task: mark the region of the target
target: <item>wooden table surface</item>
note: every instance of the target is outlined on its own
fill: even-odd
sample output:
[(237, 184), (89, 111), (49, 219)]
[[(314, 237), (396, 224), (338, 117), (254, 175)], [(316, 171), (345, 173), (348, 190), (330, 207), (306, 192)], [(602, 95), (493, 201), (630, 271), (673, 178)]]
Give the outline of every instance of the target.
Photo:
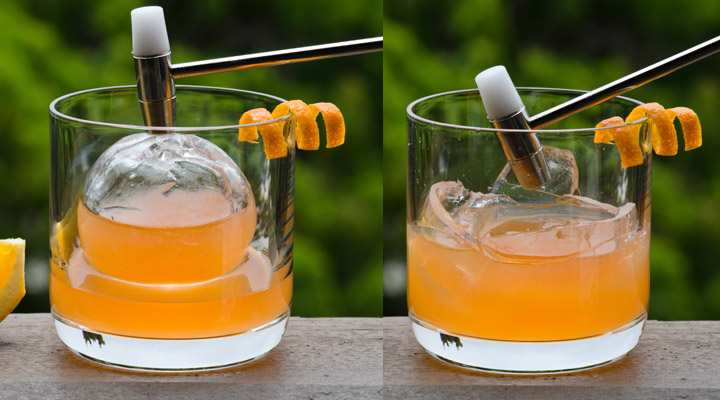
[(219, 371), (187, 374), (157, 374), (123, 371), (97, 365), (71, 353), (59, 340), (49, 314), (11, 314), (0, 326), (0, 399), (70, 399), (75, 400), (94, 399), (180, 399), (378, 399), (382, 398), (382, 324), (380, 318), (327, 318), (311, 319), (292, 317), (282, 342), (264, 358), (247, 365)]
[(609, 365), (580, 373), (531, 377), (492, 375), (451, 366), (428, 355), (415, 340), (410, 327), (409, 319), (405, 317), (383, 318), (383, 355), (384, 399), (562, 399), (720, 399), (720, 322), (669, 322), (649, 321), (637, 347), (621, 360)]
[(373, 318), (292, 318), (281, 344), (266, 357), (248, 365), (214, 372), (179, 374), (157, 374), (123, 371), (97, 365), (72, 354), (58, 339), (49, 314), (13, 314), (0, 324), (0, 399), (254, 399), (562, 399), (720, 399), (720, 322), (649, 322), (638, 346), (627, 356), (614, 364), (581, 373), (532, 377), (492, 375), (458, 368), (432, 358), (415, 342), (407, 317)]

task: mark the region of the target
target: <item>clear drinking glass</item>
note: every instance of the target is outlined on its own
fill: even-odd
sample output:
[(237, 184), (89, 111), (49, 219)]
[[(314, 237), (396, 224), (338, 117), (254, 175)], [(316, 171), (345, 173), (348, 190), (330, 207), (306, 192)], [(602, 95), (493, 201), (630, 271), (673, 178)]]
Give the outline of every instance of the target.
[(52, 312), (59, 337), (74, 352), (91, 360), (118, 367), (152, 370), (197, 370), (218, 368), (251, 361), (266, 354), (279, 343), (289, 317), (292, 289), (294, 145), (292, 124), (285, 124), (285, 136), (289, 144), (287, 157), (267, 160), (262, 143), (238, 142), (238, 119), (243, 112), (258, 107), (272, 108), (285, 100), (265, 94), (222, 88), (177, 86), (177, 126), (172, 129), (144, 126), (135, 85), (87, 90), (60, 97), (50, 104), (50, 142), (51, 164), (50, 213), (51, 224), (50, 293)]
[[(623, 356), (637, 344), (646, 319), (649, 294), (649, 258), (651, 186), (651, 154), (647, 117), (631, 124), (640, 129), (640, 145), (646, 155), (643, 165), (622, 168), (618, 149), (612, 144), (594, 144), (594, 126), (606, 117), (627, 115), (640, 101), (617, 97), (555, 124), (552, 130), (537, 130), (552, 178), (543, 188), (531, 192), (520, 187), (508, 165), (476, 89), (431, 95), (413, 102), (407, 109), (408, 166), (407, 289), (410, 318), (417, 341), (433, 356), (457, 365), (494, 372), (513, 373), (542, 373), (577, 370), (605, 364)], [(580, 95), (579, 91), (531, 88), (519, 91), (530, 116)]]

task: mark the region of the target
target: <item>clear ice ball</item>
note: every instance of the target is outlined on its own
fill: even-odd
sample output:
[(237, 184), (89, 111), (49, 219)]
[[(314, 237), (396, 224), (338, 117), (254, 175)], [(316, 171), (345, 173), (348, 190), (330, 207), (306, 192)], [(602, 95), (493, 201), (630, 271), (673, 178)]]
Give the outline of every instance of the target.
[(233, 160), (218, 146), (197, 136), (188, 134), (157, 134), (139, 133), (122, 138), (105, 151), (90, 170), (84, 183), (83, 202), (92, 213), (116, 220), (115, 216), (121, 216), (125, 223), (158, 227), (183, 226), (189, 221), (194, 221), (193, 225), (210, 222), (242, 212), (246, 207), (255, 205), (251, 187), (243, 173)]

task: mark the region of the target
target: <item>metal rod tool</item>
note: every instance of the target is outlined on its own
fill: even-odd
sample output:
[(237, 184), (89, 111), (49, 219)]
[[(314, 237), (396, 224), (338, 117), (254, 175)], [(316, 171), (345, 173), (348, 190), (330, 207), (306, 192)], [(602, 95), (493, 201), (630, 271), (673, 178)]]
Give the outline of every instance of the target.
[(605, 85), (529, 118), (528, 122), (532, 129), (540, 129), (553, 123), (612, 98), (620, 95), (670, 73), (678, 69), (707, 57), (720, 51), (720, 36), (712, 39), (649, 66)]
[[(616, 96), (620, 95), (720, 51), (720, 35), (691, 48), (559, 105), (531, 117), (527, 115), (520, 99), (504, 67), (500, 66), (491, 68), (480, 73), (476, 78), (488, 116), (495, 127), (499, 129), (521, 129), (531, 131), (540, 129)], [(498, 136), (509, 163), (522, 186), (529, 190), (536, 189), (546, 184), (550, 177), (544, 158), (541, 145), (534, 132), (524, 133), (498, 132)]]
[(183, 63), (170, 66), (170, 73), (174, 79), (261, 67), (265, 67), (351, 55), (382, 51), (383, 47), (383, 37), (372, 38), (318, 45), (275, 51), (266, 52), (223, 58), (191, 62)]
[[(550, 178), (549, 170), (546, 163), (540, 142), (528, 123), (528, 117), (525, 107), (504, 66), (497, 66), (488, 69), (477, 75), (475, 79), (480, 92), (487, 115), (493, 126), (500, 130), (496, 133), (509, 165), (522, 187), (528, 190), (538, 189), (546, 184)], [(506, 129), (524, 130), (529, 132), (501, 132)]]
[(383, 38), (379, 37), (296, 48), (223, 58), (190, 62), (173, 65), (171, 61), (169, 42), (162, 8), (155, 6), (137, 8), (131, 12), (133, 31), (133, 50), (137, 80), (139, 98), (145, 122), (149, 126), (175, 126), (175, 79), (225, 72), (293, 63), (381, 51), (383, 50)]

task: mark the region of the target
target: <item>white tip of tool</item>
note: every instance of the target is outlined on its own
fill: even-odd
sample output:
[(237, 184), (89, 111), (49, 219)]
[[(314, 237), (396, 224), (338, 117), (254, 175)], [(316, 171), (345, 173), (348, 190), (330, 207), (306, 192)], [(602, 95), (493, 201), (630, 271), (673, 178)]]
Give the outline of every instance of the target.
[(489, 119), (496, 120), (502, 119), (516, 113), (523, 108), (523, 103), (505, 67), (503, 66), (495, 66), (483, 71), (476, 76), (475, 80), (481, 95), (486, 112)]
[(170, 51), (170, 47), (164, 17), (163, 9), (158, 6), (149, 6), (135, 9), (131, 11), (133, 50), (133, 55), (142, 57), (147, 56), (154, 56), (164, 54)]

